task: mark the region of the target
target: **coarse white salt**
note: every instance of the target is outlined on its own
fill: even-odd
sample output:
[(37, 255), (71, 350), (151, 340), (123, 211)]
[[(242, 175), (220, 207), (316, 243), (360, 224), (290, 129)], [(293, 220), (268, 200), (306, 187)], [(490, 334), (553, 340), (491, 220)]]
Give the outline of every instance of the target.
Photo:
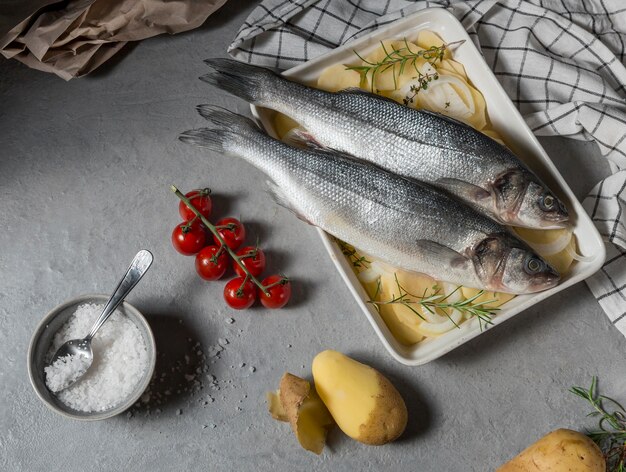
[[(86, 412), (103, 411), (117, 406), (129, 397), (146, 372), (149, 360), (145, 341), (138, 327), (117, 309), (92, 340), (93, 364), (82, 378), (68, 388), (56, 393), (57, 398), (66, 405), (76, 410)], [(49, 363), (58, 349), (66, 342), (72, 339), (82, 339), (90, 330), (93, 324), (105, 306), (94, 304), (84, 304), (77, 307), (76, 311), (55, 335), (47, 354), (47, 362)]]
[(80, 375), (88, 369), (89, 365), (89, 360), (85, 357), (78, 355), (66, 355), (68, 356), (58, 358), (54, 363), (44, 368), (47, 388), (53, 392), (58, 392), (63, 389), (67, 385), (73, 383)]

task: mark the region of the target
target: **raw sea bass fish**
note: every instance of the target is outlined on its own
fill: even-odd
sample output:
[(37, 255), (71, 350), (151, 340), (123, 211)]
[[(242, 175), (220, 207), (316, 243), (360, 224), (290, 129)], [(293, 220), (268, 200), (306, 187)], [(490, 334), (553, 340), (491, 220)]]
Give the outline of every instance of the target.
[(279, 203), (295, 212), (300, 218), (353, 245), (366, 253), (397, 267), (428, 274), (437, 279), (477, 288), (514, 293), (528, 293), (543, 290), (556, 285), (560, 276), (525, 244), (496, 222), (483, 216), (449, 196), (425, 184), (393, 174), (369, 163), (358, 161), (336, 151), (295, 148), (265, 135), (251, 120), (218, 107), (203, 105), (197, 108), (201, 114), (216, 127), (187, 131), (179, 137), (183, 141), (241, 157), (274, 179), (269, 188)]
[(385, 98), (356, 89), (335, 93), (317, 90), (285, 79), (269, 70), (227, 59), (210, 59), (205, 61), (212, 70), (201, 79), (259, 106), (270, 108), (291, 117), (307, 130), (301, 136), (312, 138), (320, 145), (338, 150), (376, 164), (393, 173), (429, 183), (458, 197), (478, 211), (504, 224), (540, 229), (567, 227), (568, 215), (566, 208), (552, 192), (508, 149), (487, 136), (460, 122), (436, 113), (412, 109)]

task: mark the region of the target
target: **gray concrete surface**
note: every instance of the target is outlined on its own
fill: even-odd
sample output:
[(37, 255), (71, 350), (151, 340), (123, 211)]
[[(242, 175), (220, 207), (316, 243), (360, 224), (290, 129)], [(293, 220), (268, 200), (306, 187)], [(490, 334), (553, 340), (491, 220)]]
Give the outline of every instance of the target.
[[(248, 105), (212, 89), (197, 79), (203, 72), (202, 58), (221, 54), (252, 7), (232, 2), (197, 31), (173, 37), (157, 37), (130, 48), (90, 77), (68, 82), (7, 60), (0, 63), (0, 471), (167, 471), (343, 470), (490, 471), (540, 436), (556, 427), (584, 428), (587, 406), (566, 391), (572, 385), (587, 385), (593, 375), (600, 376), (602, 389), (626, 401), (626, 339), (611, 326), (583, 283), (569, 289), (434, 362), (414, 369), (397, 364), (385, 351), (326, 256), (315, 231), (275, 205), (264, 190), (264, 176), (241, 161), (203, 152), (176, 141), (178, 132), (203, 124), (193, 107), (208, 101), (245, 113)], [(165, 381), (155, 387), (151, 401), (127, 415), (94, 424), (69, 421), (48, 410), (34, 395), (26, 374), (26, 350), (32, 331), (48, 309), (79, 293), (109, 292), (137, 248), (150, 248), (155, 254), (154, 266), (129, 299), (148, 315), (161, 353), (156, 372), (166, 374)], [(264, 393), (275, 387), (284, 370), (307, 376), (313, 355), (326, 348), (335, 348), (373, 365), (392, 378), (407, 401), (411, 422), (402, 440), (384, 447), (366, 447), (334, 431), (328, 449), (319, 458), (300, 449), (287, 425), (273, 421), (266, 412)], [(185, 189), (208, 185), (215, 191), (216, 215), (241, 215), (267, 251), (271, 267), (293, 276), (296, 290), (288, 310), (268, 312), (259, 308), (239, 313), (227, 309), (221, 299), (222, 283), (204, 284), (194, 274), (193, 259), (180, 256), (170, 247), (169, 233), (178, 220), (177, 201), (167, 188), (171, 182)], [(594, 145), (554, 138), (541, 140), (579, 197), (606, 171)], [(202, 393), (194, 395), (183, 375), (201, 367), (195, 342), (207, 356), (214, 354), (220, 337), (230, 341), (218, 357), (209, 357), (208, 372), (216, 381), (203, 377)]]

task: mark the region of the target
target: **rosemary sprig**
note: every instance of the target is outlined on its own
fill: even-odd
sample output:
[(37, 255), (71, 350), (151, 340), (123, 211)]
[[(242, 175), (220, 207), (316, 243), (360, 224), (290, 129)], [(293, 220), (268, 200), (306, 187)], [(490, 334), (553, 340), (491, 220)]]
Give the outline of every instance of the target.
[(399, 295), (393, 296), (391, 300), (382, 301), (372, 300), (368, 301), (377, 307), (389, 304), (400, 304), (406, 307), (412, 312), (423, 320), (426, 321), (422, 313), (415, 309), (413, 305), (419, 305), (434, 315), (437, 309), (443, 312), (457, 328), (461, 327), (450, 317), (450, 311), (455, 309), (463, 314), (467, 314), (473, 317), (478, 318), (481, 331), (488, 325), (493, 324), (492, 318), (500, 308), (486, 306), (491, 303), (497, 300), (488, 300), (476, 303), (473, 302), (485, 292), (481, 290), (471, 298), (455, 302), (446, 301), (462, 287), (458, 286), (451, 294), (442, 294), (437, 286), (432, 287), (435, 293), (427, 296), (426, 290), (421, 296), (417, 296), (408, 292), (400, 283), (396, 274), (395, 279)]
[(584, 399), (594, 408), (587, 416), (599, 417), (598, 429), (586, 431), (589, 438), (593, 440), (601, 449), (605, 458), (608, 472), (626, 472), (626, 411), (622, 405), (613, 399), (598, 393), (597, 388), (597, 379), (594, 375), (590, 388), (586, 389), (579, 387), (571, 387), (570, 392)]
[(346, 70), (353, 70), (360, 73), (363, 81), (371, 73), (371, 91), (374, 92), (375, 76), (391, 69), (393, 73), (394, 89), (398, 88), (397, 80), (399, 76), (403, 74), (407, 66), (412, 67), (415, 71), (420, 85), (412, 87), (413, 97), (406, 99), (411, 101), (419, 91), (428, 87), (428, 83), (439, 78), (438, 74), (425, 74), (418, 68), (417, 61), (420, 57), (433, 65), (438, 61), (440, 62), (443, 58), (446, 50), (463, 42), (464, 41), (458, 41), (440, 46), (431, 46), (430, 48), (418, 51), (411, 50), (409, 43), (404, 37), (404, 47), (398, 48), (393, 48), (390, 52), (381, 40), (381, 46), (385, 55), (382, 60), (375, 62), (369, 61), (363, 58), (357, 51), (353, 51), (358, 58), (362, 61), (361, 65), (346, 66)]
[(365, 256), (359, 255), (355, 248), (352, 246), (339, 239), (335, 238), (335, 240), (342, 252), (352, 263), (353, 267), (358, 268), (369, 268), (371, 261), (366, 258)]

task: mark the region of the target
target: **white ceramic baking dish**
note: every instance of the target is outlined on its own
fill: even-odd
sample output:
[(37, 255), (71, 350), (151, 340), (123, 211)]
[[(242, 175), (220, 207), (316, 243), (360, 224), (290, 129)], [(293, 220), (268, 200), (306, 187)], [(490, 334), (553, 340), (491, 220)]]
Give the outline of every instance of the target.
[[(454, 59), (464, 65), (468, 76), (472, 82), (482, 93), (486, 101), (489, 116), (495, 130), (503, 136), (508, 146), (533, 169), (566, 204), (574, 219), (574, 229), (580, 252), (586, 256), (593, 256), (592, 262), (577, 262), (559, 285), (552, 289), (535, 294), (519, 296), (502, 306), (489, 329), (558, 292), (589, 277), (601, 267), (606, 257), (605, 248), (601, 237), (594, 225), (507, 95), (457, 19), (445, 9), (435, 8), (421, 11), (385, 26), (365, 36), (306, 63), (284, 72), (285, 77), (305, 84), (314, 85), (317, 78), (325, 68), (338, 63), (353, 64), (358, 61), (353, 50), (365, 55), (380, 45), (380, 41), (386, 39), (415, 39), (420, 30), (432, 30), (446, 42), (465, 40), (454, 52)], [(349, 263), (331, 236), (320, 230), (319, 234), (326, 249), (361, 309), (387, 349), (396, 360), (407, 365), (420, 365), (439, 357), (482, 333), (478, 319), (468, 320), (459, 327), (439, 337), (426, 340), (411, 346), (403, 345), (395, 339), (374, 307), (367, 303), (369, 298), (354, 273)], [(252, 113), (269, 134), (276, 137), (273, 122), (274, 112), (252, 106)]]

